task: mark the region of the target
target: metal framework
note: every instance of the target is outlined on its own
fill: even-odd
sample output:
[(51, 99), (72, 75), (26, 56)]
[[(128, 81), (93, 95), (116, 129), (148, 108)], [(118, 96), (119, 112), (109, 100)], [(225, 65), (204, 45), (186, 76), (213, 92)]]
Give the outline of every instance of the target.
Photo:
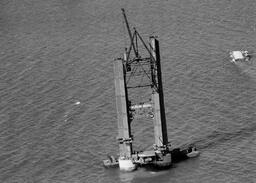
[[(159, 41), (153, 36), (149, 38), (149, 44), (147, 45), (135, 28), (131, 32), (124, 9), (122, 11), (130, 39), (130, 44), (127, 50), (125, 49), (124, 57), (115, 60), (114, 64), (115, 82), (115, 86), (118, 128), (118, 139), (120, 156), (125, 157), (132, 157), (133, 153), (132, 143), (133, 141), (133, 137), (131, 133), (131, 121), (139, 114), (135, 111), (142, 109), (146, 109), (147, 113), (145, 116), (152, 118), (154, 127), (154, 136), (155, 140), (154, 145), (157, 148), (153, 149), (164, 154), (168, 149), (168, 137), (167, 133), (163, 90), (162, 81), (160, 60)], [(139, 89), (142, 91), (150, 90), (150, 100), (147, 104), (143, 101), (134, 101), (131, 96), (140, 93), (135, 91)]]

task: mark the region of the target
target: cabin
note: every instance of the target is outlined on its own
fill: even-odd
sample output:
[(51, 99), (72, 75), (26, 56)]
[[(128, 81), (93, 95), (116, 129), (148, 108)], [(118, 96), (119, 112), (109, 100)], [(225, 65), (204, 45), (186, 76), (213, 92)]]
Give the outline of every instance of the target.
[(250, 59), (250, 54), (249, 56), (248, 51), (232, 51), (228, 54), (230, 54), (231, 60), (232, 63), (236, 63), (238, 61), (249, 61)]

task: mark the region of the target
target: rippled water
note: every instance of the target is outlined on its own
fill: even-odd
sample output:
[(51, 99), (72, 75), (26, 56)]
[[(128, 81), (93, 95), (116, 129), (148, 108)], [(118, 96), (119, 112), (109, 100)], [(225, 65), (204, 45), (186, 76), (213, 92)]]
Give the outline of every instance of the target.
[[(256, 1), (223, 0), (219, 2), (207, 0), (175, 0), (157, 1), (85, 0), (1, 0), (0, 5), (0, 137), (0, 182), (86, 182), (90, 183), (97, 182), (148, 182), (212, 182), (256, 182), (256, 106), (256, 75), (253, 71), (228, 62), (228, 50), (246, 49), (250, 51), (256, 51)], [(122, 6), (126, 9), (128, 18), (145, 39), (152, 34), (159, 35), (163, 72), (165, 101), (169, 139), (175, 147), (193, 143), (202, 151), (200, 157), (179, 163), (167, 171), (153, 172), (142, 169), (131, 173), (124, 173), (117, 170), (109, 170), (102, 167), (101, 161), (108, 154), (118, 154), (118, 147), (116, 142), (117, 128), (113, 76), (113, 59), (121, 56), (125, 45), (129, 43), (121, 15)], [(137, 140), (137, 148), (146, 148), (152, 146), (151, 124), (141, 122), (134, 131), (134, 135)]]

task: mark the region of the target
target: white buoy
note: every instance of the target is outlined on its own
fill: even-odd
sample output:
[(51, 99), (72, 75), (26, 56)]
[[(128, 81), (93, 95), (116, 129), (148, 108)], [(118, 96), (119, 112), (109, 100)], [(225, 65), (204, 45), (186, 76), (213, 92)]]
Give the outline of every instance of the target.
[(82, 102), (78, 101), (74, 104), (76, 105), (80, 105), (80, 103)]

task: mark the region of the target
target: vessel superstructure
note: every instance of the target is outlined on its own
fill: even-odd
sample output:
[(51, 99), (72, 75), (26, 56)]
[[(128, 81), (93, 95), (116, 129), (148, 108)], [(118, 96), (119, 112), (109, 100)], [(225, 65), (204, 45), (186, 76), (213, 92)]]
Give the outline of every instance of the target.
[[(160, 54), (159, 41), (156, 36), (150, 36), (148, 43), (146, 43), (135, 27), (131, 31), (124, 9), (122, 9), (122, 12), (129, 37), (130, 43), (124, 52), (123, 57), (114, 60), (115, 99), (116, 101), (117, 115), (118, 131), (119, 157), (115, 159), (111, 158), (104, 161), (105, 166), (110, 166), (119, 165), (120, 170), (129, 171), (133, 171), (139, 166), (153, 166), (159, 168), (169, 168), (172, 164), (173, 160), (184, 159), (188, 158), (188, 151), (177, 149), (171, 150), (168, 140), (165, 111), (162, 79), (162, 75), (160, 59)], [(153, 120), (154, 141), (151, 149), (145, 151), (134, 149), (133, 146), (134, 137), (131, 131), (131, 125), (135, 118), (149, 119)]]

